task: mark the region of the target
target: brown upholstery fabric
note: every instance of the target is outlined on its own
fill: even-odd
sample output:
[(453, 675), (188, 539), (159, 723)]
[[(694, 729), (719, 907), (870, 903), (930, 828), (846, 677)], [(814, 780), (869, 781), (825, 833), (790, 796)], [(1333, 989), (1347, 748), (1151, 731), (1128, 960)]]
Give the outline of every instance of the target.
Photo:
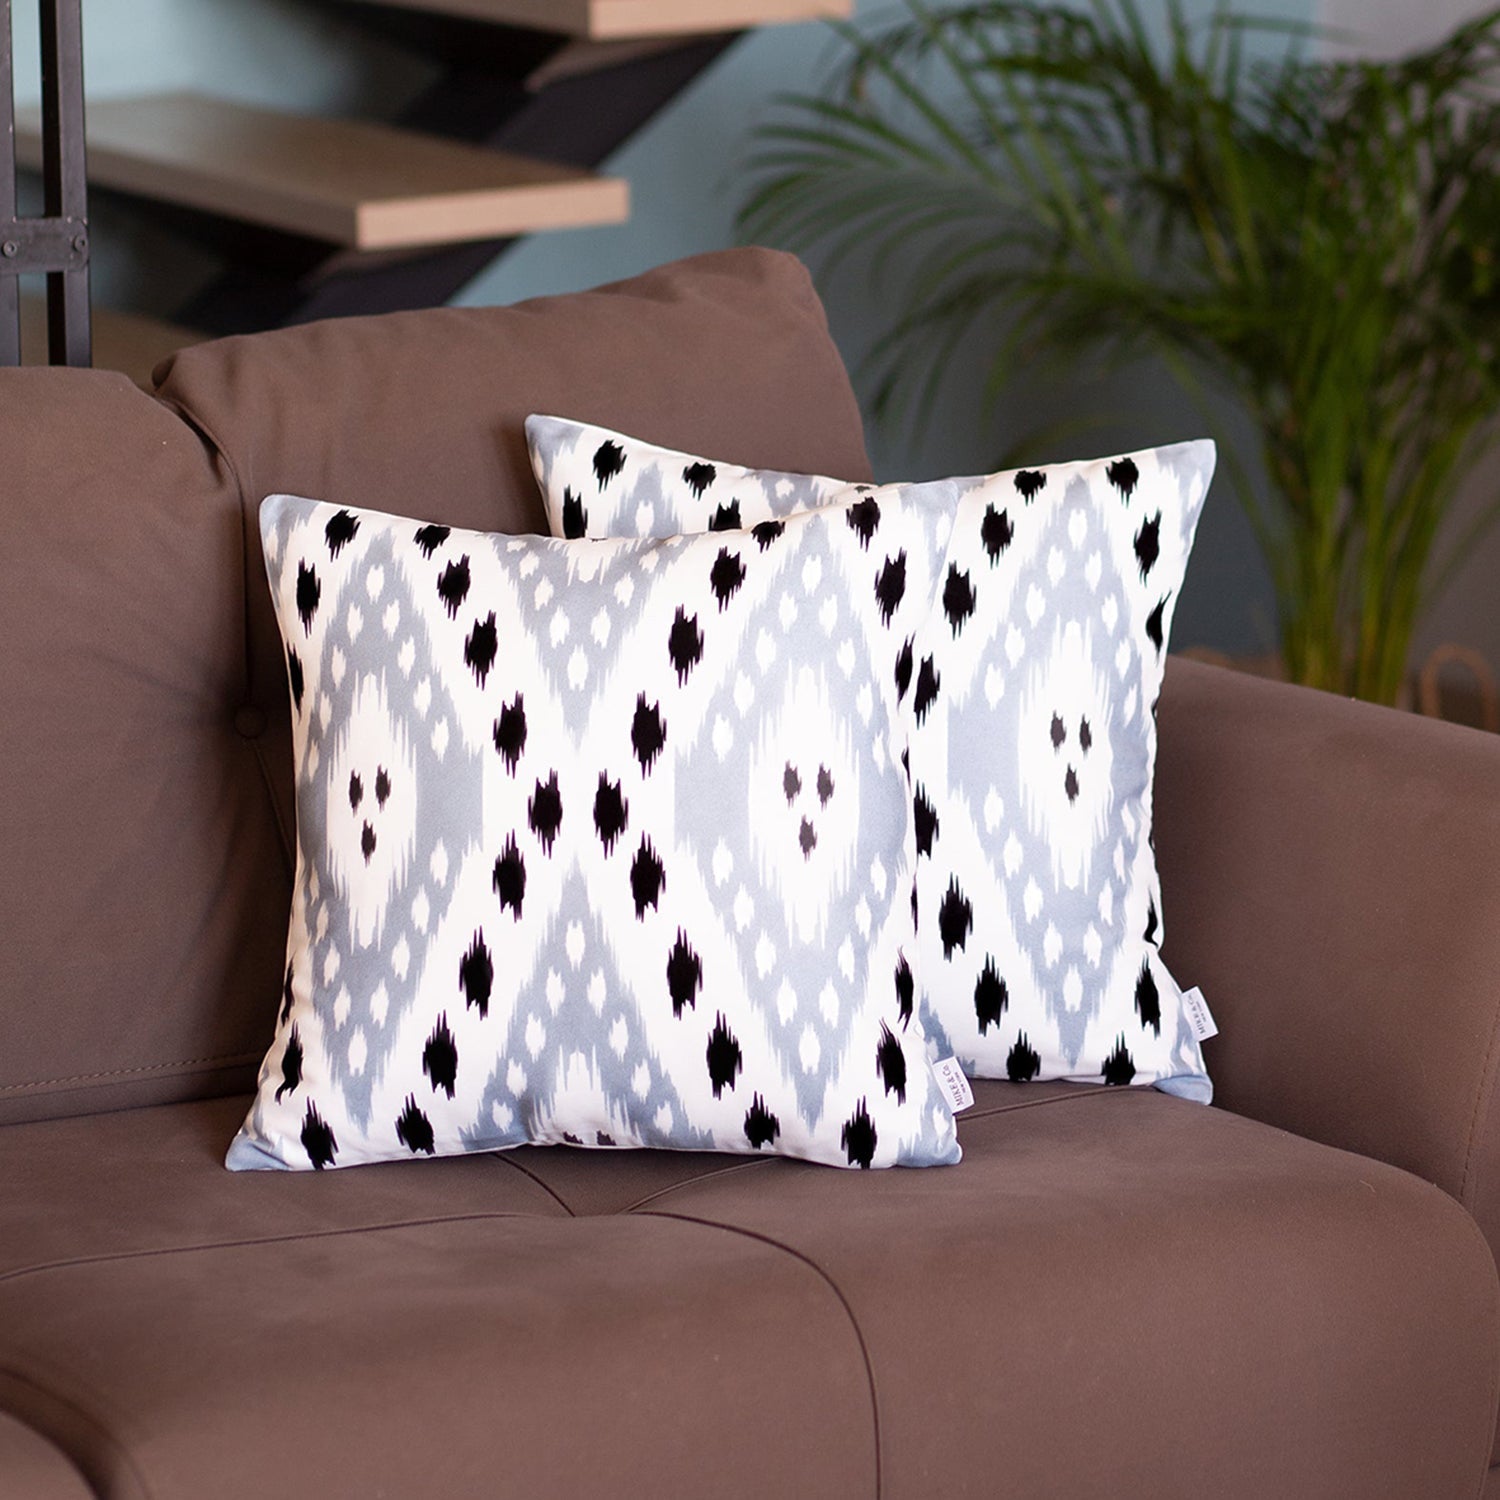
[(83, 1477), (55, 1445), (13, 1417), (0, 1411), (0, 1490), (11, 1500), (93, 1500), (93, 1492)]
[(1500, 1352), (1500, 1290), (1475, 1226), (1447, 1196), (1394, 1169), (1152, 1092), (989, 1083), (961, 1127), (967, 1160), (957, 1168), (853, 1175), (778, 1159), (544, 1150), (303, 1174), (227, 1175), (218, 1162), (245, 1101), (226, 1100), (18, 1126), (1, 1132), (0, 1279), (0, 1403), (61, 1445), (105, 1500), (339, 1495), (730, 1497), (818, 1495), (928, 1500), (935, 1496), (1262, 1500), (1472, 1500), (1485, 1474)]
[(1473, 1213), (1494, 1250), (1500, 1242), (1500, 738), (1174, 658), (1161, 699), (1155, 826), (1165, 908), (1165, 956), (1180, 982), (1202, 986), (1222, 1033), (1204, 1048), (1220, 1104), (1305, 1136), (1397, 1164), (1443, 1187)]
[(1500, 868), (1500, 738), (1174, 658), (1161, 699), (1156, 821), (1168, 961), (1181, 983), (1201, 985), (1222, 1032), (1205, 1049), (1219, 1104), (1303, 1135), (1400, 1165), (1446, 1189), (1472, 1212), (1493, 1246), (1500, 1246)]
[(237, 498), (192, 431), (120, 376), (67, 370), (0, 370), (0, 881), (0, 1121), (242, 1088), (265, 1044), (267, 993), (280, 969), (288, 881), (253, 744), (236, 732), (236, 711), (244, 705), (244, 568)]
[(269, 1036), (284, 952), (293, 820), (285, 674), (264, 582), (255, 513), (265, 493), (284, 489), (476, 527), (535, 530), (544, 523), (522, 443), (525, 415), (546, 408), (751, 464), (868, 476), (859, 413), (807, 273), (792, 257), (759, 250), (703, 256), (606, 289), (504, 309), (444, 310), (334, 322), (194, 347), (163, 364), (158, 403), (112, 375), (40, 370), (0, 371), (0, 641), (0, 850), (0, 997), (0, 1122), (221, 1093), (248, 1085)]

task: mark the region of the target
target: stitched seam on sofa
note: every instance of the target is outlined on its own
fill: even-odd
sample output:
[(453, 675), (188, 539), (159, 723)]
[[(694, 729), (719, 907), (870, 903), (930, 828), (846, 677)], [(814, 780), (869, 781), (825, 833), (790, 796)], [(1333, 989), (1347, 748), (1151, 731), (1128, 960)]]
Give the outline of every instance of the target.
[(236, 1066), (260, 1061), (264, 1054), (258, 1051), (196, 1058), (131, 1068), (108, 1070), (0, 1086), (0, 1094), (16, 1093), (63, 1084), (84, 1083), (97, 1080), (169, 1072), (181, 1069)]
[(874, 1443), (873, 1453), (875, 1477), (874, 1500), (881, 1500), (883, 1488), (882, 1446), (878, 1396), (872, 1363), (864, 1335), (853, 1309), (839, 1285), (827, 1271), (808, 1255), (768, 1235), (739, 1226), (725, 1224), (691, 1215), (660, 1210), (645, 1210), (643, 1216), (667, 1218), (733, 1234), (758, 1242), (781, 1252), (811, 1269), (831, 1291), (844, 1311), (856, 1340), (867, 1378)]
[[(130, 1450), (91, 1411), (29, 1374), (5, 1365), (0, 1365), (0, 1391), (8, 1384), (37, 1392), (43, 1400), (67, 1411), (82, 1425), (89, 1428), (110, 1450), (115, 1462), (129, 1473), (142, 1500), (148, 1500), (154, 1492), (135, 1462)], [(78, 1474), (85, 1479), (91, 1491), (100, 1493), (92, 1467), (66, 1445), (58, 1433), (22, 1414), (15, 1414), (61, 1451)], [(125, 1426), (118, 1414), (110, 1410), (109, 1415), (115, 1427)], [(99, 1409), (106, 1410), (109, 1404), (94, 1393)]]
[(1480, 1118), (1492, 1112), (1496, 1085), (1496, 1070), (1500, 1055), (1500, 1004), (1497, 1004), (1490, 1023), (1490, 1032), (1484, 1061), (1470, 1119), (1459, 1196), (1460, 1202), (1472, 1210), (1478, 1193), (1476, 1180)]
[(546, 1181), (523, 1165), (507, 1156), (504, 1151), (493, 1151), (482, 1154), (489, 1160), (498, 1165), (505, 1166), (521, 1174), (543, 1191), (570, 1217), (579, 1217), (572, 1208)]
[(81, 1267), (167, 1256), (206, 1253), (265, 1245), (285, 1244), (448, 1224), (549, 1217), (532, 1212), (509, 1210), (457, 1215), (435, 1216), (295, 1234), (249, 1237), (227, 1241), (104, 1253), (35, 1264), (0, 1272), (0, 1286), (34, 1274)]
[[(245, 540), (254, 519), (251, 515), (244, 481), (228, 450), (207, 423), (185, 410), (176, 399), (157, 395), (155, 399), (198, 435), (222, 463), (233, 482), (237, 496), (240, 519), (242, 595), (241, 599), (243, 696), (246, 703), (252, 699), (255, 689), (251, 658), (250, 604), (251, 581), (248, 576), (250, 548)], [(295, 839), (283, 820), (261, 747), (257, 744), (255, 753), (263, 784), (277, 828), (290, 878), (295, 876)]]
[(1075, 1094), (1057, 1094), (1042, 1098), (1018, 1101), (1010, 1104), (993, 1105), (964, 1111), (958, 1118), (960, 1130), (967, 1123), (1027, 1109), (1033, 1109), (1061, 1103), (1073, 1103), (1086, 1098), (1128, 1098), (1142, 1090), (1120, 1087), (1095, 1087), (1081, 1084)]
[(790, 1158), (768, 1157), (753, 1157), (745, 1160), (702, 1172), (690, 1178), (653, 1191), (621, 1211), (632, 1212), (645, 1209), (646, 1205), (660, 1201), (679, 1191), (705, 1182), (755, 1169), (788, 1162)]

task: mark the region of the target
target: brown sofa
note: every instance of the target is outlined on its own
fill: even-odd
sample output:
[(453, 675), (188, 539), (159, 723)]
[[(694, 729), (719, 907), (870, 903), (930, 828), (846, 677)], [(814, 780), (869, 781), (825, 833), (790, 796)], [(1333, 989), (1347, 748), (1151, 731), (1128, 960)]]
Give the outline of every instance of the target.
[(747, 464), (866, 476), (860, 417), (805, 272), (785, 256), (745, 251), (703, 258), (598, 292), (502, 310), (422, 312), (227, 340), (170, 359), (149, 396), (108, 373), (0, 370), (0, 1494), (6, 1500), (386, 1497), (721, 1497), (1214, 1497), (1218, 1500), (1467, 1500), (1484, 1493), (1495, 1440), (1500, 1301), (1490, 1246), (1500, 1242), (1500, 1118), (1494, 1097), (1500, 990), (1500, 739), (1175, 661), (1162, 702), (1158, 821), (1170, 964), (1209, 996), (1223, 1033), (1208, 1050), (1220, 1100), (1207, 1109), (1149, 1090), (979, 1083), (958, 1168), (855, 1174), (781, 1160), (543, 1149), (305, 1174), (229, 1174), (221, 1163), (275, 1020), (291, 877), (292, 801), (286, 687), (253, 524), (260, 496), (282, 489), (474, 527), (542, 528), (521, 434), (528, 411), (557, 411)]

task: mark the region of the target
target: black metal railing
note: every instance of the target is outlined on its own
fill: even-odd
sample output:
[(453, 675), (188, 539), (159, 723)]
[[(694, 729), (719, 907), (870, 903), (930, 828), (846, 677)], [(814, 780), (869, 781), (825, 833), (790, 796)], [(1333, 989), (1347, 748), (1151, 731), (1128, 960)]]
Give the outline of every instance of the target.
[(0, 366), (20, 363), (20, 276), (46, 273), (49, 362), (84, 367), (91, 363), (88, 233), (85, 150), (81, 0), (40, 0), (44, 216), (23, 218), (17, 214), (11, 0), (0, 0)]

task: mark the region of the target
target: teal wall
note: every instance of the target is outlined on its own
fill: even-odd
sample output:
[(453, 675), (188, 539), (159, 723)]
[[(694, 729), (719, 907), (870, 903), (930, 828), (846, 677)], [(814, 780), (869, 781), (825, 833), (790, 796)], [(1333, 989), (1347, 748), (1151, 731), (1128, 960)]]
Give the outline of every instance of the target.
[[(777, 91), (814, 88), (830, 69), (834, 55), (828, 30), (811, 25), (767, 30), (745, 39), (608, 165), (633, 183), (634, 217), (623, 227), (546, 235), (521, 246), (477, 279), (458, 299), (466, 303), (504, 302), (623, 277), (668, 259), (734, 244), (733, 222), (749, 128), (765, 116)], [(86, 64), (90, 97), (186, 86), (306, 110), (391, 114), (427, 80), (425, 68), (364, 37), (339, 16), (339, 6), (307, 0), (84, 0)], [(1092, 453), (1195, 436), (1203, 425), (1170, 384), (1149, 370), (1105, 384), (1077, 375), (1040, 383), (1025, 369), (1003, 403), (989, 409), (979, 395), (980, 348), (958, 360), (944, 404), (924, 430), (871, 431), (870, 447), (882, 479), (983, 471), (1041, 420), (1103, 414), (1110, 418), (1079, 441)], [(1176, 641), (1244, 651), (1270, 644), (1270, 595), (1247, 529), (1226, 486), (1217, 485), (1202, 526), (1197, 556), (1179, 609)], [(167, 314), (213, 269), (198, 253), (153, 233), (148, 216), (101, 202), (95, 213), (96, 283), (100, 299)], [(865, 287), (840, 283), (826, 289), (835, 336), (858, 376), (861, 355), (881, 327), (882, 312)], [(35, 21), (28, 0), (16, 0), (19, 94), (35, 97), (35, 76), (21, 65), (35, 53)], [(1259, 0), (1255, 11), (1307, 19), (1316, 0)], [(886, 9), (885, 4), (858, 0), (861, 17)], [(1207, 10), (1214, 0), (1187, 0), (1189, 10)]]

